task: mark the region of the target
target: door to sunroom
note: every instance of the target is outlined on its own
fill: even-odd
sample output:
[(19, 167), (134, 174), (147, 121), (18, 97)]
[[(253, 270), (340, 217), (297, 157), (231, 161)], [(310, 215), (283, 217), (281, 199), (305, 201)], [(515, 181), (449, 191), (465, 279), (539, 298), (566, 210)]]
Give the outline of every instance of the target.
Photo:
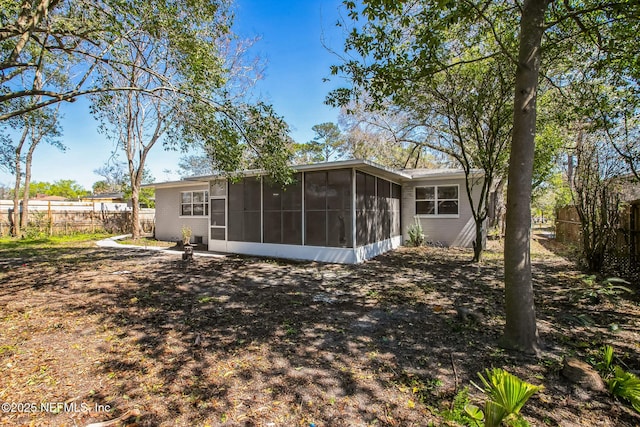
[(227, 211), (227, 184), (226, 180), (210, 181), (209, 221), (210, 223), (209, 230), (209, 251), (226, 251), (227, 227), (228, 220)]

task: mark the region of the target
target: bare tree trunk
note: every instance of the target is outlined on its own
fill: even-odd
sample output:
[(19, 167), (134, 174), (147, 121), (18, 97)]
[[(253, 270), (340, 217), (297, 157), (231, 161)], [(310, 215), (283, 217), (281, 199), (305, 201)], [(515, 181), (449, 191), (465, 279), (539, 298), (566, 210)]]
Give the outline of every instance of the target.
[(22, 203), (21, 224), (26, 227), (28, 225), (29, 215), (29, 200), (31, 173), (32, 162), (33, 154), (37, 145), (37, 141), (32, 138), (31, 144), (29, 147), (25, 161), (25, 168), (24, 189)]
[(134, 160), (134, 150), (131, 148), (137, 146), (130, 140), (127, 146), (128, 168), (132, 194), (131, 195), (132, 208), (131, 225), (131, 233), (133, 239), (138, 239), (141, 234), (141, 230), (139, 218), (139, 200), (140, 190), (142, 183), (142, 178), (144, 174), (144, 169), (148, 153), (158, 139), (161, 134), (161, 123), (157, 125), (154, 135), (146, 146), (141, 143), (139, 144), (142, 148), (138, 150), (138, 163), (136, 167)]
[(573, 191), (574, 187), (574, 157), (572, 153), (568, 153), (567, 156), (567, 178), (570, 189), (571, 190)]
[(488, 227), (491, 229), (497, 228), (500, 230), (500, 234), (502, 234), (502, 219), (504, 212), (505, 208), (504, 191), (504, 187), (505, 179), (501, 177), (495, 189), (491, 196), (491, 207), (489, 216), (488, 221)]
[[(36, 147), (44, 135), (41, 129), (37, 129), (41, 124), (35, 124), (30, 120), (24, 121), (24, 129), (18, 146), (16, 149), (16, 181), (14, 197), (14, 224), (19, 224), (14, 235), (20, 234), (20, 226), (25, 227), (28, 225), (28, 206), (33, 153)], [(17, 201), (19, 197), (19, 188), (21, 179), (20, 166), (20, 158), (22, 149), (30, 133), (30, 144), (25, 161), (25, 185), (23, 195), (22, 211), (20, 217), (20, 222), (18, 222)], [(43, 62), (41, 58), (35, 73), (33, 84), (33, 90), (40, 89), (43, 87), (43, 77), (42, 72)], [(43, 0), (38, 7), (38, 13), (46, 14), (49, 5), (55, 5), (57, 0), (50, 2), (47, 0)], [(40, 96), (37, 96), (32, 99), (36, 103), (40, 100)]]
[(11, 233), (13, 237), (18, 237), (21, 231), (20, 218), (20, 187), (22, 178), (21, 165), (21, 155), (24, 144), (28, 135), (28, 129), (25, 125), (25, 127), (15, 151), (15, 165), (14, 163), (15, 171), (15, 179), (13, 199), (13, 210), (11, 218), (12, 224), (12, 229)]
[(473, 243), (474, 254), (472, 262), (481, 262), (482, 253), (484, 248), (484, 233), (483, 224), (484, 220), (479, 220), (477, 217), (475, 220), (475, 239)]
[(536, 128), (536, 99), (541, 55), (540, 50), (542, 36), (544, 32), (544, 16), (549, 3), (548, 0), (526, 0), (524, 4), (520, 25), (519, 52), (515, 83), (514, 120), (508, 178), (506, 226), (504, 255), (505, 273), (505, 300), (506, 322), (502, 343), (505, 347), (529, 353), (538, 353), (539, 348), (532, 282), (530, 250), (531, 208), (532, 180), (534, 153), (534, 140)]
[[(144, 167), (144, 162), (145, 158), (142, 154), (146, 151), (144, 149), (140, 150), (140, 163), (136, 169), (134, 160), (136, 143), (135, 138), (129, 137), (126, 146), (126, 151), (127, 155), (129, 176), (131, 188), (131, 195), (132, 211), (130, 227), (130, 231), (132, 235), (132, 239), (138, 239), (140, 236), (139, 211), (139, 196), (142, 172)], [(128, 124), (131, 127), (133, 121), (129, 115)], [(131, 131), (128, 135), (132, 135)]]
[(137, 239), (141, 236), (139, 217), (139, 185), (137, 186), (132, 186), (132, 193), (131, 198), (132, 206), (131, 225), (131, 229), (132, 239)]
[(20, 222), (20, 199), (19, 194), (21, 178), (21, 174), (19, 170), (16, 170), (15, 177), (15, 181), (13, 199), (13, 209), (11, 217), (11, 233), (13, 237), (18, 237), (21, 231)]

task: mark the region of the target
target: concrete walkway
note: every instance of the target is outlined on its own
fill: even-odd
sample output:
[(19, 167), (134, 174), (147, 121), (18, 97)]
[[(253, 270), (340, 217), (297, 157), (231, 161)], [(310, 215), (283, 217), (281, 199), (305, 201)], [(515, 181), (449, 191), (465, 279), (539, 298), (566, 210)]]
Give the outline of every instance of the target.
[[(97, 241), (96, 246), (107, 248), (130, 249), (157, 251), (162, 251), (168, 253), (182, 255), (183, 251), (164, 247), (122, 244), (117, 241), (132, 237), (128, 234), (124, 235), (115, 236)], [(226, 256), (225, 254), (209, 252), (194, 252), (194, 257), (207, 257), (222, 258)]]

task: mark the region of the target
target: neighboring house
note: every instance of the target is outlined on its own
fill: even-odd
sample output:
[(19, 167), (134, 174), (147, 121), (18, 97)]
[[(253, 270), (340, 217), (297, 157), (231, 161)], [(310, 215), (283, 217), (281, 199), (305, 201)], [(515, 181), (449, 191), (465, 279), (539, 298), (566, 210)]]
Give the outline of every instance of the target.
[[(406, 239), (409, 226), (420, 220), (427, 241), (448, 246), (470, 247), (476, 230), (465, 189), (465, 176), (462, 170), (435, 169), (393, 170), (365, 160), (347, 160), (319, 164), (295, 166), (295, 183), (284, 188), (272, 183), (258, 171), (246, 171), (238, 181), (230, 181), (220, 176), (193, 177), (178, 181), (145, 185), (156, 189), (156, 239), (180, 242), (182, 227), (191, 227), (194, 241), (205, 243), (211, 251), (343, 263), (358, 263), (397, 247)], [(483, 179), (476, 172), (473, 179)]]
[(111, 192), (109, 193), (102, 193), (85, 196), (80, 198), (80, 201), (94, 202), (94, 203), (98, 202), (107, 203), (125, 203), (126, 201), (124, 197), (124, 192)]
[(65, 197), (61, 196), (49, 195), (39, 193), (34, 197), (29, 200), (48, 201), (66, 201), (69, 200)]

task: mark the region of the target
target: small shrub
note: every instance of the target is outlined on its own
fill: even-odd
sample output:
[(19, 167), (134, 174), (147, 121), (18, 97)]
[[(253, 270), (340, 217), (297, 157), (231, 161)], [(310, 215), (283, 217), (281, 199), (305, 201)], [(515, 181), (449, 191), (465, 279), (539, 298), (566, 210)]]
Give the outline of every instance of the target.
[(407, 231), (408, 235), (408, 244), (411, 246), (418, 247), (423, 245), (425, 241), (425, 236), (422, 229), (421, 225), (417, 219), (416, 222), (410, 226)]
[[(529, 424), (520, 416), (520, 411), (529, 398), (544, 387), (534, 385), (526, 382), (502, 369), (495, 368), (485, 370), (486, 379), (480, 372), (478, 375), (484, 386), (484, 388), (474, 385), (483, 392), (488, 395), (488, 399), (485, 403), (484, 412), (484, 423), (485, 427), (499, 427), (503, 422), (511, 426), (523, 426)], [(469, 407), (468, 415), (478, 420), (482, 411)]]
[(629, 402), (636, 411), (640, 413), (640, 379), (632, 373), (624, 371), (621, 367), (613, 364), (614, 351), (612, 346), (606, 345), (601, 350), (601, 360), (596, 364), (596, 368), (607, 385), (609, 392), (613, 395)]
[(49, 221), (46, 216), (46, 212), (35, 211), (30, 213), (29, 218), (28, 224), (23, 228), (23, 237), (29, 239), (37, 239), (47, 237), (50, 233), (50, 226)]
[(189, 226), (183, 225), (181, 229), (182, 239), (183, 246), (184, 245), (190, 244), (190, 240), (192, 235), (192, 230)]
[(607, 385), (610, 392), (615, 396), (623, 399), (629, 402), (636, 411), (640, 413), (640, 378), (629, 372), (625, 372), (620, 366), (615, 366), (613, 377), (607, 380)]
[(627, 285), (631, 283), (623, 279), (614, 277), (608, 278), (600, 282), (598, 282), (595, 275), (582, 276), (582, 281), (586, 288), (582, 297), (594, 303), (600, 302), (604, 299), (613, 300), (620, 297), (620, 295), (624, 293), (633, 294), (633, 290), (623, 285)]

